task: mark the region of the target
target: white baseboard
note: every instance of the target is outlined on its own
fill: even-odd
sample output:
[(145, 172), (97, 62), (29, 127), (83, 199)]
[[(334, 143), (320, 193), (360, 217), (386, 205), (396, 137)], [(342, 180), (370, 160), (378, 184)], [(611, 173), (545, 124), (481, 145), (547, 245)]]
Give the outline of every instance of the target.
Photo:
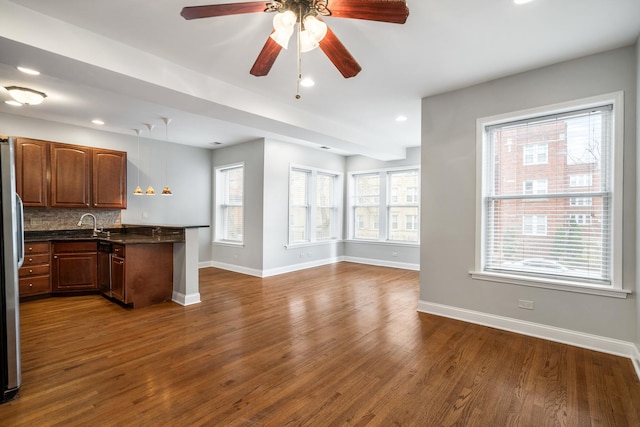
[(637, 374), (640, 379), (640, 351), (634, 343), (600, 336), (593, 335), (571, 330), (489, 314), (420, 300), (418, 304), (418, 311), (473, 323), (544, 339), (624, 357), (631, 358)]
[(183, 306), (193, 305), (201, 302), (200, 293), (194, 293), (186, 295), (178, 292), (174, 291), (172, 295), (172, 301)]
[(418, 264), (395, 262), (386, 260), (372, 259), (368, 258), (350, 257), (343, 257), (344, 261), (363, 264), (379, 266), (404, 269), (416, 271), (420, 271), (420, 265)]
[(212, 267), (234, 272), (253, 276), (258, 277), (262, 277), (262, 271), (257, 269), (250, 268), (238, 265), (219, 262), (211, 261), (209, 267)]
[(331, 258), (314, 261), (290, 265), (282, 267), (275, 268), (267, 270), (263, 270), (262, 275), (263, 278), (269, 277), (282, 274), (293, 272), (325, 265), (333, 264), (342, 261), (342, 257), (335, 257)]

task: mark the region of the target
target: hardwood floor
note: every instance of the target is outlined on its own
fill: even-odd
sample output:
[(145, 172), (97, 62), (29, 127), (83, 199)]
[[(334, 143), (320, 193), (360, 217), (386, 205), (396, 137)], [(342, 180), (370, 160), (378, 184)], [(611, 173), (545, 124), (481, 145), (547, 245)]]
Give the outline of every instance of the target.
[(342, 263), (264, 279), (209, 268), (200, 271), (202, 303), (187, 307), (167, 303), (130, 311), (97, 296), (83, 296), (26, 302), (21, 305), (23, 384), (17, 400), (0, 406), (0, 426), (400, 426), (597, 426), (640, 426), (640, 384), (629, 360), (565, 345), (417, 312), (419, 272)]

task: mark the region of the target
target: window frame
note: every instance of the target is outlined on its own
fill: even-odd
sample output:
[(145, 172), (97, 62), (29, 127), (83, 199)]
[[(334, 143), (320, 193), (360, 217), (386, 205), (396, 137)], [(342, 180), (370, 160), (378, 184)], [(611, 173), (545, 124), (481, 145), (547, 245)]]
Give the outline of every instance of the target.
[[(623, 173), (624, 121), (624, 93), (620, 91), (611, 93), (487, 117), (476, 119), (476, 216), (475, 261), (474, 269), (470, 271), (470, 276), (474, 279), (582, 293), (611, 297), (624, 298), (632, 291), (625, 288), (622, 280), (623, 208), (623, 189), (622, 185)], [(527, 275), (516, 272), (503, 273), (485, 270), (484, 248), (487, 237), (486, 233), (487, 215), (484, 201), (485, 184), (490, 177), (484, 168), (485, 160), (488, 155), (488, 143), (485, 130), (488, 126), (574, 111), (603, 105), (611, 104), (613, 108), (612, 121), (612, 134), (609, 166), (613, 168), (611, 179), (611, 208), (609, 237), (611, 241), (610, 248), (610, 258), (611, 278), (610, 285), (598, 284), (582, 279), (536, 276)], [(575, 197), (586, 197), (576, 193)]]
[[(348, 212), (348, 240), (359, 242), (392, 244), (397, 245), (420, 246), (420, 210), (421, 206), (420, 197), (420, 181), (421, 171), (419, 165), (369, 170), (355, 171), (349, 173), (349, 184), (348, 189), (349, 195)], [(416, 214), (417, 220), (415, 224), (417, 235), (417, 241), (390, 240), (390, 234), (393, 229), (391, 209), (406, 206), (417, 209)], [(377, 204), (356, 204), (356, 177), (376, 174), (380, 181), (380, 191)], [(378, 227), (378, 237), (369, 239), (356, 237), (356, 230), (360, 229), (359, 216), (355, 214), (358, 207), (376, 207), (378, 211), (377, 223)], [(402, 173), (415, 170), (418, 177), (417, 185), (404, 188), (414, 188), (415, 193), (411, 193), (411, 197), (417, 199), (415, 202), (407, 202), (410, 193), (405, 194), (405, 200), (401, 202), (400, 194), (395, 194), (390, 185), (390, 178), (393, 173)], [(399, 227), (402, 221), (398, 219)]]
[[(215, 220), (214, 243), (242, 246), (244, 243), (245, 218), (244, 211), (245, 179), (245, 171), (244, 162), (236, 163), (218, 166), (214, 168), (215, 208)], [(234, 169), (238, 169), (241, 168), (243, 177), (242, 182), (242, 200), (240, 204), (231, 204), (227, 203), (228, 194), (228, 190), (225, 185), (227, 183), (222, 178), (222, 174)], [(241, 226), (242, 224), (242, 239), (236, 240), (226, 238), (227, 232), (226, 216), (224, 211), (228, 206), (241, 207), (243, 212)]]
[[(326, 243), (335, 242), (341, 239), (342, 231), (342, 207), (343, 199), (342, 195), (343, 183), (343, 174), (336, 171), (295, 164), (290, 164), (289, 171), (288, 182), (289, 190), (288, 194), (287, 237), (287, 248)], [(306, 189), (306, 232), (307, 240), (291, 241), (291, 214), (293, 205), (291, 203), (291, 175), (293, 171), (302, 172), (308, 174)], [(318, 175), (329, 176), (334, 179), (333, 186), (331, 216), (330, 237), (317, 238), (317, 223), (316, 216), (318, 208), (317, 193), (317, 179)]]

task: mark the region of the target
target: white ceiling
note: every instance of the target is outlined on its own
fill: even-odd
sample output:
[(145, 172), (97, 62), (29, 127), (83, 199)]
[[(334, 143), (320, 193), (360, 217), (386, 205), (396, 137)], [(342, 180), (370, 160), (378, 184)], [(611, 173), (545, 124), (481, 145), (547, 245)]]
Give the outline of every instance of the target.
[[(179, 14), (184, 6), (230, 3), (234, 0), (168, 0), (156, 1), (108, 0), (0, 0), (0, 86), (21, 85), (46, 92), (49, 97), (39, 106), (12, 107), (0, 102), (0, 111), (94, 128), (91, 119), (98, 117), (106, 121), (105, 131), (133, 134), (133, 129), (144, 129), (143, 136), (210, 148), (215, 141), (227, 145), (264, 137), (319, 147), (324, 145), (341, 154), (361, 154), (385, 160), (403, 158), (405, 148), (420, 145), (420, 98), (546, 65), (634, 43), (640, 33), (640, 0), (538, 0), (518, 7), (510, 0), (409, 0), (410, 15), (405, 25), (327, 17), (326, 22), (364, 69), (356, 78), (344, 79), (319, 49), (302, 55), (303, 74), (315, 78), (316, 87), (301, 90), (302, 98), (296, 101), (296, 49), (283, 50), (268, 76), (257, 78), (248, 73), (272, 29), (272, 14), (257, 13), (186, 21)], [(35, 78), (16, 71), (18, 64), (39, 69), (43, 73)], [(9, 99), (8, 93), (0, 88), (0, 101)], [(145, 122), (156, 125), (151, 135), (146, 129)], [(401, 114), (409, 118), (400, 124), (394, 118)], [(167, 130), (161, 117), (173, 119)]]

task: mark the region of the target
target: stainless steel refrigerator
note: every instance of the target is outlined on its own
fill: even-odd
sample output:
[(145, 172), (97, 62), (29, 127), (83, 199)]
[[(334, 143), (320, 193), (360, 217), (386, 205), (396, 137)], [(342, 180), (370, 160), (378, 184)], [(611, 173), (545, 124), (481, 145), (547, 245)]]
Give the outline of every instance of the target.
[(14, 140), (10, 139), (0, 139), (0, 174), (1, 178), (0, 193), (0, 217), (2, 225), (0, 229), (1, 242), (0, 247), (0, 265), (1, 269), (0, 296), (0, 403), (10, 400), (15, 396), (21, 384), (19, 303), (18, 270), (24, 259), (24, 246), (23, 213), (22, 202), (16, 193), (14, 145)]

